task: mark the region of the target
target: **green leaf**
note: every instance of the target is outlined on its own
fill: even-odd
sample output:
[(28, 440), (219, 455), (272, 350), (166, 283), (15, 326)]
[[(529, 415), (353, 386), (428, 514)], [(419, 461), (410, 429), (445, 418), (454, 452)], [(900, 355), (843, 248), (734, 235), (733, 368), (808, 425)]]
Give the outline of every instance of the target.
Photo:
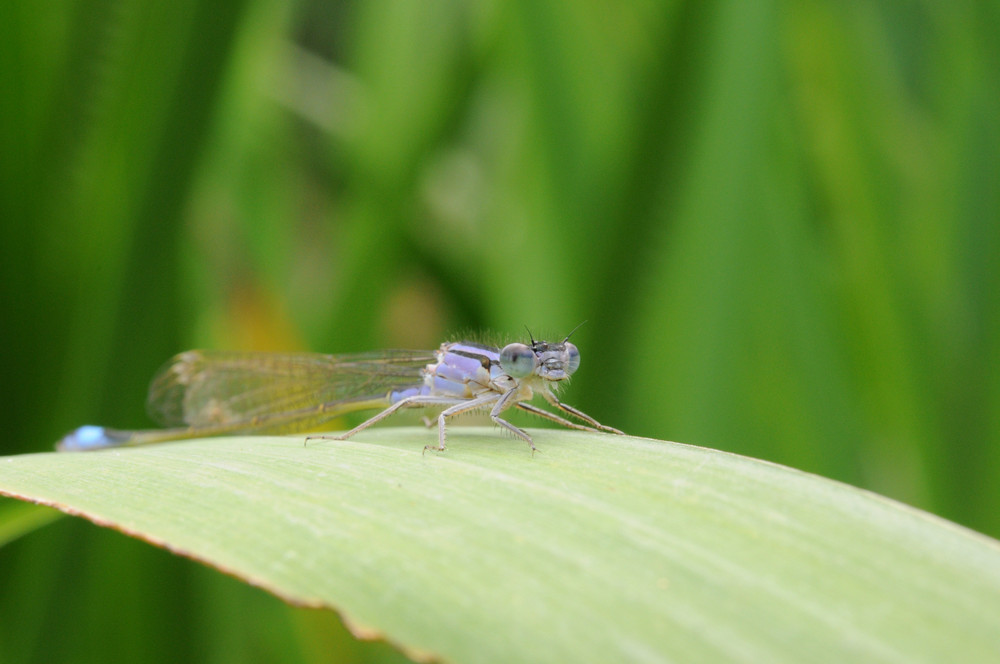
[(22, 503), (16, 503), (5, 501), (0, 504), (0, 547), (23, 536), (61, 517), (60, 512), (44, 507)]
[(83, 454), (37, 454), (0, 458), (0, 493), (60, 508), (206, 563), (300, 605), (335, 608), (360, 637), (385, 637), (413, 658), (468, 662), (605, 661), (995, 661), (1000, 646), (1000, 543), (868, 492), (783, 467), (717, 451), (647, 439), (547, 430), (536, 432), (537, 454), (489, 429), (453, 429), (446, 453), (422, 452), (435, 435), (423, 429), (387, 428), (366, 432), (349, 441), (315, 441), (304, 447), (302, 436), (210, 439)]

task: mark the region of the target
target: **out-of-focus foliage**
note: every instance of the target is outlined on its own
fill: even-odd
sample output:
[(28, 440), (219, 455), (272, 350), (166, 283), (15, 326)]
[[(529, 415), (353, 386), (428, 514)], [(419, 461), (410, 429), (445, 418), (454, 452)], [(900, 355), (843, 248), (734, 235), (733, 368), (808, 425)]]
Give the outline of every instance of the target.
[[(192, 346), (347, 351), (389, 346), (427, 347), (462, 329), (561, 334), (587, 319), (574, 337), (584, 357), (567, 399), (600, 420), (633, 433), (702, 444), (769, 459), (879, 491), (996, 536), (1000, 533), (1000, 214), (1000, 10), (995, 3), (820, 3), (290, 2), (278, 0), (85, 0), (50, 3), (0, 2), (0, 295), (6, 424), (0, 452), (46, 449), (64, 431), (85, 422), (142, 427), (145, 383), (169, 354)], [(334, 618), (289, 610), (259, 592), (118, 536), (66, 521), (0, 549), (0, 651), (10, 662), (105, 659), (112, 640), (122, 659), (324, 660)], [(346, 660), (383, 657), (386, 648), (346, 641)]]

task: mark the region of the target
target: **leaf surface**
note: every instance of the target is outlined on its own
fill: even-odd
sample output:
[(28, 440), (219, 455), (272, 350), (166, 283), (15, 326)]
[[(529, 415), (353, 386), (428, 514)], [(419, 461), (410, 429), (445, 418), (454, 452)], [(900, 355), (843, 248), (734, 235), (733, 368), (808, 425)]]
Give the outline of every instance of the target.
[(335, 609), (360, 636), (386, 638), (414, 658), (464, 662), (611, 661), (990, 661), (1000, 649), (1000, 543), (877, 495), (787, 468), (713, 450), (641, 438), (546, 430), (536, 433), (537, 454), (489, 429), (454, 428), (445, 454), (422, 453), (435, 434), (422, 429), (386, 428), (362, 433), (350, 441), (315, 441), (304, 447), (302, 436), (215, 438), (83, 454), (37, 454), (0, 458), (0, 493), (53, 506), (209, 564), (297, 604)]

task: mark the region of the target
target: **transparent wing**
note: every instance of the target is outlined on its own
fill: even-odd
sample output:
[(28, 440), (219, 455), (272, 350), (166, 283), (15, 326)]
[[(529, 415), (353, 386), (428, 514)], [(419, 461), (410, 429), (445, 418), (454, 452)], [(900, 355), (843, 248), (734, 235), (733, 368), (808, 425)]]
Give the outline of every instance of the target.
[(166, 427), (185, 426), (199, 428), (253, 428), (262, 420), (290, 425), (321, 413), (327, 420), (343, 412), (379, 406), (376, 402), (388, 403), (389, 391), (412, 387), (422, 382), (421, 370), (436, 359), (434, 351), (381, 351), (361, 354), (331, 355), (304, 353), (262, 353), (196, 350), (179, 354), (162, 367), (151, 383), (146, 408), (152, 418)]

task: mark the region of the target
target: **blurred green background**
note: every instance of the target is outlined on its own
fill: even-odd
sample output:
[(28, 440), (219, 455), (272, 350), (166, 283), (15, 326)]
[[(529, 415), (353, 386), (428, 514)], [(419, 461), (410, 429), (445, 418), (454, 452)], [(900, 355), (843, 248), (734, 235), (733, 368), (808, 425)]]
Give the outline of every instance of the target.
[[(95, 0), (43, 2), (8, 0), (0, 4), (0, 223), (4, 429), (0, 454), (47, 451), (59, 436), (80, 423), (149, 427), (143, 407), (148, 379), (170, 354), (192, 347), (340, 352), (389, 347), (429, 348), (466, 330), (563, 334), (587, 319), (574, 338), (584, 359), (565, 400), (629, 433), (720, 448), (788, 465), (881, 492), (996, 537), (1000, 535), (1000, 377), (1000, 7), (997, 3), (803, 2), (344, 2), (313, 0)], [(272, 597), (195, 564), (75, 519), (64, 519), (0, 549), (0, 661), (389, 661), (400, 659), (387, 645), (354, 642), (332, 614), (288, 608)]]

